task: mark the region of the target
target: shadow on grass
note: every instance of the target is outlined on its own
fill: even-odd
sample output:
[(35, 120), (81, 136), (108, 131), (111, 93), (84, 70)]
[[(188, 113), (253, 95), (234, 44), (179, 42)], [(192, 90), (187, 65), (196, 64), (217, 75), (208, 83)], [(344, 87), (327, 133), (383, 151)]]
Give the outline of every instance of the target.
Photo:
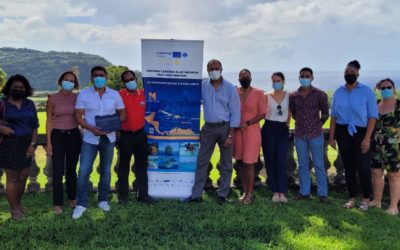
[(124, 206), (118, 205), (113, 195), (111, 204), (112, 210), (106, 214), (97, 207), (96, 198), (92, 195), (90, 207), (80, 220), (71, 220), (72, 209), (64, 208), (64, 213), (60, 216), (55, 216), (52, 211), (50, 194), (29, 194), (24, 196), (24, 204), (29, 211), (26, 219), (19, 222), (9, 219), (8, 207), (4, 198), (0, 202), (0, 249), (53, 248), (114, 248), (147, 249), (161, 248), (168, 249), (248, 249), (270, 248), (297, 249), (394, 249), (399, 246), (398, 228), (400, 224), (400, 218), (389, 217), (381, 211), (371, 209), (366, 213), (341, 208), (345, 195), (334, 194), (331, 205), (320, 205), (316, 199), (298, 202), (293, 200), (293, 196), (289, 194), (289, 204), (274, 204), (270, 201), (271, 193), (263, 189), (256, 191), (256, 199), (254, 205), (246, 206), (237, 203), (238, 190), (234, 190), (229, 197), (231, 201), (222, 206), (218, 205), (214, 193), (209, 193), (204, 196), (204, 202), (200, 204), (187, 204), (173, 200), (161, 200), (154, 205), (142, 204), (133, 201)]

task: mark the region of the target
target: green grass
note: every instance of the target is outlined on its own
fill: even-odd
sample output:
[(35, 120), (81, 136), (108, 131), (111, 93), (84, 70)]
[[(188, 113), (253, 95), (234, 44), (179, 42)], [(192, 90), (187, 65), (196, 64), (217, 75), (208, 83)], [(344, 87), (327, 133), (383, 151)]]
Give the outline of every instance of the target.
[(289, 194), (289, 203), (284, 205), (274, 204), (270, 201), (271, 193), (264, 189), (256, 192), (257, 198), (252, 206), (243, 206), (236, 201), (238, 191), (234, 190), (230, 197), (232, 201), (224, 206), (217, 205), (214, 194), (206, 195), (203, 204), (186, 204), (172, 200), (163, 200), (154, 205), (140, 204), (133, 201), (124, 206), (116, 204), (116, 195), (112, 195), (111, 210), (108, 214), (96, 207), (95, 196), (92, 197), (90, 207), (83, 217), (77, 221), (71, 219), (71, 209), (64, 209), (62, 216), (55, 216), (51, 209), (51, 195), (43, 193), (39, 194), (28, 194), (24, 196), (24, 204), (29, 212), (27, 218), (19, 223), (10, 219), (5, 199), (0, 200), (0, 249), (75, 249), (79, 248), (92, 249), (106, 248), (135, 249), (399, 249), (400, 243), (398, 231), (400, 223), (400, 217), (391, 217), (376, 209), (371, 209), (365, 214), (354, 209), (348, 210), (341, 208), (344, 198), (342, 194), (333, 194), (331, 205), (320, 205), (316, 200), (295, 202)]
[[(331, 205), (321, 205), (315, 200), (297, 202), (293, 200), (296, 190), (290, 191), (288, 205), (274, 204), (270, 201), (272, 194), (263, 187), (256, 191), (256, 200), (252, 206), (243, 206), (236, 201), (239, 194), (239, 190), (232, 190), (230, 197), (231, 202), (223, 206), (217, 205), (214, 192), (205, 194), (203, 204), (186, 204), (173, 200), (163, 200), (154, 205), (140, 204), (134, 201), (133, 194), (130, 196), (132, 201), (125, 206), (117, 205), (116, 193), (111, 195), (111, 211), (106, 214), (97, 208), (95, 195), (91, 195), (90, 208), (79, 221), (71, 220), (71, 209), (65, 207), (62, 216), (55, 216), (52, 211), (51, 193), (24, 194), (23, 204), (28, 210), (26, 219), (20, 222), (11, 220), (5, 198), (0, 199), (0, 249), (76, 249), (80, 248), (91, 249), (107, 248), (132, 249), (400, 249), (399, 229), (400, 218), (388, 216), (381, 210), (371, 209), (366, 213), (341, 208), (341, 204), (345, 202), (346, 194), (330, 193), (332, 201)], [(43, 188), (47, 180), (42, 172), (45, 162), (45, 153), (40, 147), (37, 151), (37, 161), (41, 169), (38, 180)], [(332, 150), (328, 152), (331, 163), (336, 157), (336, 152)], [(40, 120), (44, 131), (45, 113), (39, 113)], [(214, 184), (218, 176), (218, 172), (214, 169), (211, 174)], [(218, 160), (217, 148), (211, 161), (215, 164)], [(96, 172), (92, 176), (92, 181), (97, 184), (98, 176)], [(115, 172), (112, 174), (112, 186), (116, 180)]]

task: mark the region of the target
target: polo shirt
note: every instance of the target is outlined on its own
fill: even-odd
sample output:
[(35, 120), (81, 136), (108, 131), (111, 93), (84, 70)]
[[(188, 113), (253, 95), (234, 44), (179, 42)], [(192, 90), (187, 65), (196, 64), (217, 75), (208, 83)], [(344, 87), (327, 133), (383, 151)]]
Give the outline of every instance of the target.
[[(97, 92), (92, 85), (91, 87), (88, 88), (81, 91), (78, 95), (75, 107), (75, 109), (81, 109), (85, 110), (84, 117), (86, 123), (92, 126), (96, 126), (95, 121), (95, 116), (102, 116), (115, 114), (117, 110), (124, 109), (124, 104), (118, 92), (114, 90), (107, 87), (101, 98)], [(83, 133), (83, 141), (87, 143), (97, 145), (99, 144), (100, 136), (96, 136), (89, 130), (85, 129)], [(115, 132), (107, 133), (107, 136), (111, 143), (115, 142)]]
[(39, 123), (36, 108), (34, 102), (28, 99), (22, 99), (21, 109), (18, 109), (15, 105), (10, 103), (6, 97), (4, 100), (5, 108), (4, 121), (7, 122), (7, 126), (13, 130), (15, 136), (28, 136), (32, 135), (34, 129), (36, 129), (39, 127)]
[(126, 89), (120, 89), (119, 93), (124, 103), (126, 112), (126, 117), (122, 124), (122, 131), (137, 131), (141, 129), (145, 126), (145, 114), (146, 100), (144, 90), (138, 89), (134, 91), (130, 91)]

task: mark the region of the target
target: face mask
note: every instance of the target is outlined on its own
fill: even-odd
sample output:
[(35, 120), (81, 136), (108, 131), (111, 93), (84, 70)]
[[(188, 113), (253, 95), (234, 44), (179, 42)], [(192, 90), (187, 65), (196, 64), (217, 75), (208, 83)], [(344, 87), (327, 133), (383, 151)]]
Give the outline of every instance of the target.
[(97, 77), (95, 78), (94, 79), (94, 86), (97, 88), (102, 88), (106, 86), (106, 77)]
[(274, 90), (279, 90), (283, 89), (283, 84), (280, 82), (276, 82), (272, 84)]
[(311, 85), (311, 79), (304, 78), (300, 78), (299, 81), (300, 81), (300, 85), (303, 87), (307, 87)]
[(393, 95), (394, 94), (392, 89), (383, 89), (385, 90), (380, 90), (381, 95), (383, 99), (388, 99), (392, 97)]
[(130, 90), (136, 90), (137, 88), (137, 82), (133, 80), (134, 81), (130, 81), (125, 84), (127, 89)]
[(73, 87), (74, 89), (75, 84), (73, 82), (67, 81), (62, 81), (62, 89), (69, 91), (72, 91)]
[(352, 84), (356, 82), (358, 77), (356, 76), (358, 75), (352, 74), (348, 74), (350, 75), (346, 75), (344, 76), (346, 83), (350, 85), (351, 84)]
[(243, 88), (245, 89), (249, 87), (251, 82), (251, 79), (247, 78), (242, 78), (244, 79), (239, 79), (239, 81), (242, 87)]
[(214, 81), (218, 80), (221, 76), (221, 71), (218, 70), (214, 70), (209, 72), (208, 71), (210, 79)]
[(15, 99), (21, 99), (26, 97), (26, 92), (25, 90), (15, 89), (11, 89), (10, 91), (10, 95)]

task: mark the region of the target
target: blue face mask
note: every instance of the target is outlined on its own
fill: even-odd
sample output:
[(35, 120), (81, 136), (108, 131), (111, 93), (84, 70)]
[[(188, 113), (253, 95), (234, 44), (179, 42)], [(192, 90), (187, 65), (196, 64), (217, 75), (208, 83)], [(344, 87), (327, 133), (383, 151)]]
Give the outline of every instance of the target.
[(272, 84), (274, 90), (279, 90), (283, 89), (283, 84), (280, 82), (276, 82)]
[(137, 88), (137, 83), (134, 79), (133, 81), (130, 81), (125, 84), (127, 89), (130, 90), (136, 90)]
[(73, 82), (63, 80), (61, 85), (62, 89), (69, 91), (72, 91), (75, 85)]
[(307, 87), (311, 85), (311, 79), (304, 78), (300, 78), (299, 81), (300, 81), (300, 85), (303, 87)]
[(102, 88), (106, 86), (106, 77), (96, 77), (95, 79), (94, 77), (93, 83), (94, 81), (94, 86), (97, 88)]
[(393, 95), (394, 94), (392, 89), (385, 89), (380, 91), (381, 93), (382, 98), (384, 99), (388, 99), (392, 97)]

